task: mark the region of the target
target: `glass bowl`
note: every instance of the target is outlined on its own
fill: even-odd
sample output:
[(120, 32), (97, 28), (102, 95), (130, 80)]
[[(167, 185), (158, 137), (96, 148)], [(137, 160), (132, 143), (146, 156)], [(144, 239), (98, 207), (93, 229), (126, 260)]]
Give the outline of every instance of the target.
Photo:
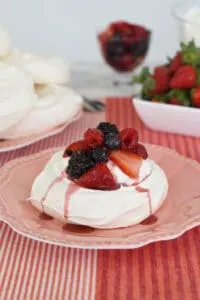
[(180, 35), (180, 41), (182, 42), (186, 42), (186, 43), (192, 40), (194, 40), (195, 44), (200, 47), (200, 1), (198, 0), (184, 0), (174, 5), (172, 12), (178, 23)]
[(142, 63), (148, 52), (151, 38), (151, 31), (140, 25), (133, 24), (123, 21), (118, 21), (110, 24), (104, 30), (99, 33), (97, 37), (99, 42), (101, 52), (104, 59), (107, 64), (116, 71), (121, 73), (125, 72), (129, 72), (133, 71), (136, 67)]

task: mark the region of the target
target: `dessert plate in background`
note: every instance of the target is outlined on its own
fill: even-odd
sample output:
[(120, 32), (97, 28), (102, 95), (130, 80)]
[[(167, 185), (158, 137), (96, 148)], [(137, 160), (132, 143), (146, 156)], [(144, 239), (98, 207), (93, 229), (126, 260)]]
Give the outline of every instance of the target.
[(39, 217), (39, 212), (26, 200), (30, 194), (32, 184), (35, 178), (42, 170), (52, 154), (61, 149), (50, 149), (27, 157), (19, 158), (8, 163), (1, 169), (0, 180), (0, 220), (6, 222), (9, 226), (22, 235), (42, 242), (69, 247), (87, 248), (94, 249), (121, 249), (136, 248), (156, 241), (173, 239), (179, 236), (188, 230), (200, 224), (200, 188), (199, 184), (200, 168), (200, 164), (190, 159), (181, 156), (173, 150), (159, 146), (153, 145), (146, 145), (150, 157), (163, 168), (167, 176), (169, 184), (169, 193), (163, 205), (153, 218), (153, 222), (144, 222), (141, 224), (121, 229), (103, 230), (69, 224), (63, 227), (62, 223), (53, 219), (43, 219)]
[(57, 85), (51, 84), (52, 85), (40, 86), (36, 88), (38, 97), (38, 100), (30, 112), (25, 115), (19, 122), (5, 131), (0, 133), (0, 138), (8, 140), (23, 137), (39, 134), (42, 132), (46, 132), (53, 128), (57, 127), (67, 122), (72, 119), (75, 114), (81, 110), (83, 101), (81, 97), (76, 92), (69, 88)]
[(11, 151), (16, 150), (23, 147), (28, 146), (43, 139), (56, 135), (62, 132), (67, 126), (80, 118), (82, 114), (82, 109), (79, 108), (79, 109), (73, 117), (66, 122), (60, 125), (50, 129), (44, 132), (37, 134), (33, 134), (28, 136), (16, 138), (17, 139), (4, 140), (0, 140), (0, 153), (3, 152)]

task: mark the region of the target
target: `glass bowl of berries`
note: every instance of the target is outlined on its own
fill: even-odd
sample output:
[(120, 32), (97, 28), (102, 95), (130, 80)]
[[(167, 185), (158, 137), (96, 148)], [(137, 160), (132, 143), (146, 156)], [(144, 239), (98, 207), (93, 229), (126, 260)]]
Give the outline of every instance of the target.
[(140, 25), (134, 24), (129, 23), (124, 21), (119, 21), (109, 24), (103, 31), (99, 32), (97, 37), (99, 42), (101, 53), (105, 61), (111, 68), (120, 73), (131, 72), (138, 66), (143, 62), (148, 52), (150, 43), (151, 35), (151, 31)]

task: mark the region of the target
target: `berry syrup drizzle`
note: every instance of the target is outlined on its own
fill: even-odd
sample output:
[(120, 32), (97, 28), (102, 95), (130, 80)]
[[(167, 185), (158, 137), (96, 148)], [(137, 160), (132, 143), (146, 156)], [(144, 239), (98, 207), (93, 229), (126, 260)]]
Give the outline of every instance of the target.
[(78, 185), (72, 182), (71, 181), (65, 193), (65, 197), (64, 210), (64, 216), (67, 220), (68, 216), (69, 208), (69, 203), (71, 196), (77, 192), (80, 188)]
[[(40, 214), (40, 218), (47, 220), (49, 216), (45, 212), (44, 203), (47, 197), (47, 196), (51, 190), (56, 184), (61, 182), (67, 177), (65, 171), (63, 171), (59, 176), (55, 178), (49, 186), (45, 194), (41, 199), (41, 204), (43, 212)], [(64, 212), (64, 218), (68, 219), (69, 203), (70, 199), (72, 195), (73, 194), (78, 190), (81, 188), (76, 184), (74, 182), (70, 182), (70, 183), (66, 190), (65, 195)]]
[(146, 225), (142, 223), (144, 223), (146, 220), (147, 222), (145, 222), (151, 224), (150, 223), (150, 218), (153, 217), (152, 219), (152, 223), (154, 219), (155, 223), (157, 220), (155, 221), (155, 216), (153, 216), (152, 201), (150, 193), (150, 190), (146, 188), (144, 188), (138, 185), (141, 184), (143, 182), (151, 175), (152, 171), (152, 169), (149, 174), (144, 177), (140, 182), (139, 179), (139, 175), (141, 167), (141, 165), (138, 165), (137, 175), (137, 179), (136, 180), (133, 184), (129, 185), (125, 183), (122, 184), (122, 186), (127, 187), (134, 186), (136, 191), (140, 193), (147, 193), (148, 201), (149, 211), (150, 217), (149, 217), (140, 224)]
[(53, 217), (43, 212), (39, 214), (39, 218), (43, 220), (53, 220)]
[[(126, 184), (127, 183), (122, 183), (121, 186), (126, 187), (131, 187), (131, 186), (135, 187), (136, 191), (140, 193), (147, 193), (148, 200), (149, 212), (150, 216), (146, 219), (141, 222), (140, 224), (145, 225), (151, 225), (156, 223), (158, 219), (157, 218), (155, 215), (153, 215), (152, 201), (150, 193), (150, 190), (146, 188), (144, 188), (138, 185), (141, 184), (143, 182), (151, 175), (152, 171), (152, 170), (149, 171), (151, 172), (147, 175), (140, 181), (139, 180), (140, 168), (141, 170), (142, 163), (140, 164), (138, 164), (136, 172), (136, 178), (135, 182), (130, 185)], [(110, 165), (110, 169), (113, 173), (113, 171), (115, 164), (112, 162)]]
[(66, 176), (64, 170), (59, 176), (54, 179), (47, 189), (47, 190), (44, 196), (42, 197), (40, 203), (41, 201), (41, 204), (43, 212), (45, 212), (44, 205), (44, 203), (48, 194), (53, 187), (53, 186), (62, 181), (65, 177)]

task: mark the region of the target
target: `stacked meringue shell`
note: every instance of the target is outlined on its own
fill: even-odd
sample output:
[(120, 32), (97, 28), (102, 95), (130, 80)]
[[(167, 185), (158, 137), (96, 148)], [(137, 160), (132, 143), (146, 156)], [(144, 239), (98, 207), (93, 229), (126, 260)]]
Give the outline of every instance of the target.
[(49, 57), (41, 56), (29, 53), (24, 53), (17, 49), (13, 49), (10, 37), (4, 29), (0, 28), (0, 139), (12, 139), (33, 134), (36, 134), (51, 130), (51, 129), (64, 123), (75, 116), (81, 110), (82, 102), (81, 97), (65, 85), (69, 80), (69, 69), (64, 60), (58, 57)]

